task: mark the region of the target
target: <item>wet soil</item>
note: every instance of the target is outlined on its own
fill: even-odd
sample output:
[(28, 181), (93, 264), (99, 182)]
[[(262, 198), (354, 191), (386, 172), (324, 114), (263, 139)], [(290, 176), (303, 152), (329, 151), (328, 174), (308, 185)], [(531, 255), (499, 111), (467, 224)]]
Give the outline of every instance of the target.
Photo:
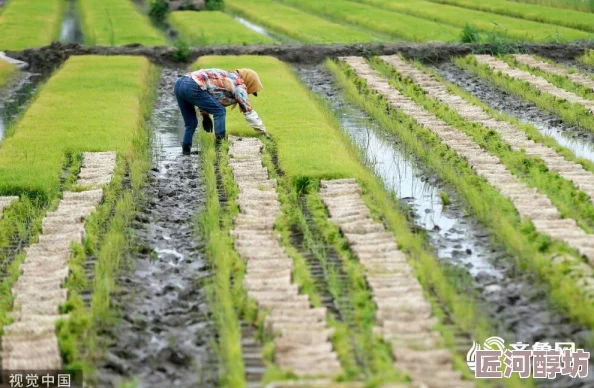
[[(443, 61), (455, 56), (463, 56), (471, 53), (479, 48), (477, 44), (446, 43), (440, 42), (414, 43), (401, 42), (393, 43), (337, 44), (313, 45), (305, 44), (232, 46), (198, 47), (191, 49), (189, 55), (182, 62), (176, 59), (177, 48), (171, 47), (147, 47), (137, 44), (113, 47), (99, 46), (89, 47), (78, 44), (63, 44), (55, 42), (46, 47), (7, 52), (7, 55), (30, 63), (34, 71), (41, 72), (50, 71), (58, 67), (71, 55), (138, 55), (147, 57), (153, 62), (171, 67), (181, 64), (186, 65), (205, 55), (270, 55), (287, 62), (303, 64), (318, 64), (324, 62), (328, 57), (333, 58), (341, 56), (362, 56), (402, 54), (406, 57), (427, 61)], [(519, 51), (550, 57), (556, 59), (571, 59), (583, 54), (585, 49), (594, 48), (594, 42), (576, 42), (571, 44), (526, 44), (519, 46)], [(489, 44), (480, 46), (488, 49)]]
[(118, 382), (138, 378), (138, 387), (216, 387), (218, 370), (214, 346), (217, 342), (215, 329), (208, 303), (207, 289), (210, 285), (212, 272), (203, 254), (204, 243), (194, 230), (195, 217), (204, 209), (206, 195), (197, 155), (182, 156), (179, 141), (180, 125), (176, 103), (172, 90), (177, 76), (175, 71), (165, 69), (161, 78), (157, 106), (152, 116), (155, 132), (155, 144), (153, 148), (155, 163), (150, 173), (150, 180), (144, 192), (146, 200), (136, 216), (134, 226), (136, 253), (129, 261), (131, 268), (119, 277), (119, 289), (112, 299), (115, 310), (120, 312), (119, 322), (104, 332), (103, 338), (107, 343), (105, 358), (98, 367), (99, 386), (117, 386)]
[[(317, 94), (327, 100), (337, 116), (343, 130), (361, 150), (368, 165), (410, 212), (411, 222), (426, 235), (439, 260), (445, 267), (454, 269), (453, 274), (460, 274), (471, 282), (462, 291), (472, 294), (490, 321), (494, 331), (492, 336), (501, 336), (509, 341), (533, 344), (537, 342), (569, 342), (584, 343), (592, 333), (571, 323), (548, 304), (546, 292), (531, 274), (520, 272), (515, 265), (516, 259), (505, 252), (503, 247), (491, 241), (489, 231), (471, 214), (465, 208), (463, 201), (458, 198), (453, 188), (449, 187), (411, 155), (400, 143), (397, 137), (386, 133), (364, 112), (347, 103), (340, 89), (336, 86), (332, 75), (320, 66), (298, 68), (298, 73), (305, 84)], [(559, 387), (594, 386), (594, 374), (590, 374), (591, 378), (587, 380), (558, 379), (538, 384)], [(446, 192), (451, 203), (444, 207), (440, 196), (440, 192)]]
[(0, 144), (5, 137), (7, 130), (24, 111), (28, 107), (28, 103), (35, 92), (39, 84), (45, 79), (42, 75), (25, 71), (20, 71), (14, 80), (10, 81), (8, 85), (0, 89)]
[(522, 122), (534, 125), (542, 134), (552, 136), (557, 142), (573, 151), (576, 155), (594, 162), (594, 134), (574, 126), (565, 123), (557, 116), (540, 109), (532, 102), (524, 100), (498, 88), (493, 84), (451, 63), (444, 63), (433, 67), (444, 79), (452, 82), (481, 100), (492, 108), (516, 118)]

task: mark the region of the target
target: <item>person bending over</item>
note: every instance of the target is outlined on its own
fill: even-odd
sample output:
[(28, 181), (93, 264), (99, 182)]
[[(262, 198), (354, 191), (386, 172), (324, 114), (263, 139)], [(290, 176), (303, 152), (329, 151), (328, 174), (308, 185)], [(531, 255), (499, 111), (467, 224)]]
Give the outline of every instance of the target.
[(244, 115), (247, 122), (252, 128), (268, 137), (266, 129), (258, 115), (252, 108), (248, 96), (252, 93), (255, 97), (263, 87), (257, 73), (251, 69), (240, 69), (233, 71), (227, 71), (219, 69), (202, 69), (185, 75), (177, 80), (174, 90), (180, 110), (184, 120), (185, 130), (182, 145), (182, 150), (184, 155), (190, 154), (192, 139), (198, 124), (198, 120), (195, 107), (199, 108), (202, 118), (203, 127), (206, 132), (213, 132), (213, 123), (210, 115), (214, 116), (214, 129), (216, 138), (219, 142), (226, 137), (226, 106), (238, 106)]

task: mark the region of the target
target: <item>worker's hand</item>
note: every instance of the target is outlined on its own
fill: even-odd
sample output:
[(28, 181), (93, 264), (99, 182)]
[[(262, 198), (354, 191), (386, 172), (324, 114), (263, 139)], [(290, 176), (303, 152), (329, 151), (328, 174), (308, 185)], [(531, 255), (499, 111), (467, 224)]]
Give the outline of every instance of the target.
[(213, 122), (209, 115), (204, 113), (202, 115), (202, 124), (204, 131), (208, 133), (212, 133), (213, 129)]
[(251, 112), (246, 112), (244, 115), (246, 119), (246, 120), (251, 127), (257, 131), (263, 134), (267, 137), (270, 138), (269, 134), (267, 133), (266, 128), (256, 112), (256, 111), (252, 110)]

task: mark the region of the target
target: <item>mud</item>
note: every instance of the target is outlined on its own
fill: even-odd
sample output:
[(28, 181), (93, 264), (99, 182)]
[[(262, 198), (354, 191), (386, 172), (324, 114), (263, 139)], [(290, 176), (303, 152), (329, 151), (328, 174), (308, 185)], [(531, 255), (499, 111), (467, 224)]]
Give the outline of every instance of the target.
[[(368, 165), (404, 205), (408, 206), (413, 223), (425, 233), (440, 262), (446, 267), (452, 267), (471, 281), (467, 291), (472, 294), (488, 317), (495, 332), (490, 335), (504, 336), (508, 341), (529, 343), (571, 341), (584, 344), (592, 333), (571, 323), (548, 304), (546, 292), (531, 274), (520, 272), (515, 265), (517, 259), (506, 253), (504, 248), (490, 241), (489, 232), (474, 216), (465, 210), (462, 200), (458, 198), (453, 188), (449, 187), (399, 144), (398, 138), (385, 132), (364, 112), (350, 105), (334, 82), (333, 76), (320, 66), (310, 67), (298, 67), (298, 73), (307, 86), (329, 102), (339, 119), (342, 129), (360, 149)], [(571, 387), (592, 386), (594, 382), (594, 373), (589, 380), (558, 379), (548, 383), (556, 387)], [(444, 208), (439, 192), (446, 192), (451, 203)]]
[(70, 0), (67, 7), (65, 7), (65, 11), (62, 20), (60, 36), (60, 41), (67, 44), (70, 43), (83, 43), (83, 38), (80, 23), (76, 9), (76, 4), (74, 0)]
[[(78, 44), (63, 44), (55, 42), (46, 47), (6, 52), (10, 56), (25, 61), (31, 64), (33, 70), (39, 72), (49, 72), (60, 66), (70, 55), (136, 55), (143, 56), (160, 65), (175, 66), (181, 63), (186, 65), (205, 55), (269, 55), (288, 62), (303, 64), (320, 64), (328, 58), (335, 58), (341, 56), (364, 56), (401, 54), (408, 58), (414, 58), (426, 61), (443, 61), (455, 56), (467, 55), (477, 50), (479, 45), (471, 44), (434, 42), (422, 43), (373, 43), (344, 45), (340, 44), (315, 45), (301, 44), (198, 47), (191, 50), (185, 61), (177, 61), (174, 56), (176, 49), (172, 47), (146, 47), (136, 44), (112, 47), (99, 46), (89, 47)], [(583, 54), (584, 50), (594, 47), (594, 42), (578, 42), (570, 44), (527, 44), (519, 46), (519, 52), (540, 55), (555, 59), (571, 59)], [(480, 49), (489, 49), (489, 44), (480, 45)]]
[(542, 134), (551, 136), (560, 144), (572, 150), (576, 155), (594, 162), (594, 134), (562, 122), (558, 116), (540, 109), (532, 102), (524, 100), (498, 88), (494, 85), (467, 71), (462, 69), (451, 63), (444, 63), (433, 67), (445, 80), (452, 82), (481, 100), (492, 108), (516, 118), (522, 122), (534, 125)]
[(40, 74), (31, 73), (26, 71), (22, 71), (6, 86), (0, 90), (0, 144), (5, 137), (7, 129), (13, 124), (20, 114), (24, 112), (28, 105), (28, 103), (36, 90), (38, 85), (45, 78)]
[(120, 312), (119, 322), (105, 331), (103, 338), (107, 343), (105, 358), (98, 367), (99, 386), (117, 386), (118, 382), (138, 378), (138, 387), (216, 387), (218, 370), (214, 345), (217, 341), (215, 328), (208, 305), (207, 292), (212, 273), (203, 253), (204, 243), (194, 231), (194, 218), (205, 206), (205, 190), (196, 155), (182, 156), (179, 144), (180, 122), (175, 99), (172, 92), (174, 83), (177, 78), (175, 70), (165, 69), (160, 82), (157, 106), (152, 117), (155, 132), (153, 152), (156, 160), (144, 193), (146, 200), (137, 215), (134, 224), (136, 254), (130, 258), (131, 269), (119, 277), (119, 291), (111, 298), (116, 311)]

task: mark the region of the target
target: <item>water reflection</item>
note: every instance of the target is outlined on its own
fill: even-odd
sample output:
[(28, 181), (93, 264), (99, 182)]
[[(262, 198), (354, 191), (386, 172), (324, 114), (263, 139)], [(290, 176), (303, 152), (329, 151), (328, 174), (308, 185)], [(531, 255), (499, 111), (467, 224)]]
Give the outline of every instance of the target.
[(35, 90), (36, 86), (41, 79), (41, 75), (23, 71), (21, 71), (14, 82), (4, 90), (0, 90), (0, 144), (6, 136), (7, 131), (19, 114), (23, 112), (27, 105), (27, 102), (30, 98)]
[(60, 41), (63, 43), (83, 43), (82, 35), (78, 15), (76, 11), (75, 0), (70, 0), (68, 5), (63, 16), (62, 21), (60, 36)]
[(235, 15), (234, 19), (243, 25), (252, 30), (268, 37), (274, 38), (274, 36), (267, 31), (267, 30), (262, 27), (251, 22), (243, 18), (236, 16)]
[[(349, 136), (363, 154), (368, 165), (383, 181), (387, 189), (393, 191), (396, 197), (410, 205), (415, 215), (414, 223), (429, 232), (430, 239), (439, 258), (450, 258), (454, 261), (467, 267), (471, 275), (475, 276), (480, 272), (497, 273), (501, 271), (492, 266), (488, 260), (490, 250), (483, 239), (479, 238), (476, 223), (470, 222), (464, 214), (456, 211), (450, 211), (443, 204), (441, 193), (445, 191), (429, 174), (417, 168), (412, 156), (404, 153), (395, 146), (399, 140), (387, 134), (382, 134), (382, 130), (372, 123), (364, 113), (350, 108), (342, 107), (339, 119), (342, 128)], [(456, 199), (452, 193), (448, 193), (451, 204), (457, 207)]]

